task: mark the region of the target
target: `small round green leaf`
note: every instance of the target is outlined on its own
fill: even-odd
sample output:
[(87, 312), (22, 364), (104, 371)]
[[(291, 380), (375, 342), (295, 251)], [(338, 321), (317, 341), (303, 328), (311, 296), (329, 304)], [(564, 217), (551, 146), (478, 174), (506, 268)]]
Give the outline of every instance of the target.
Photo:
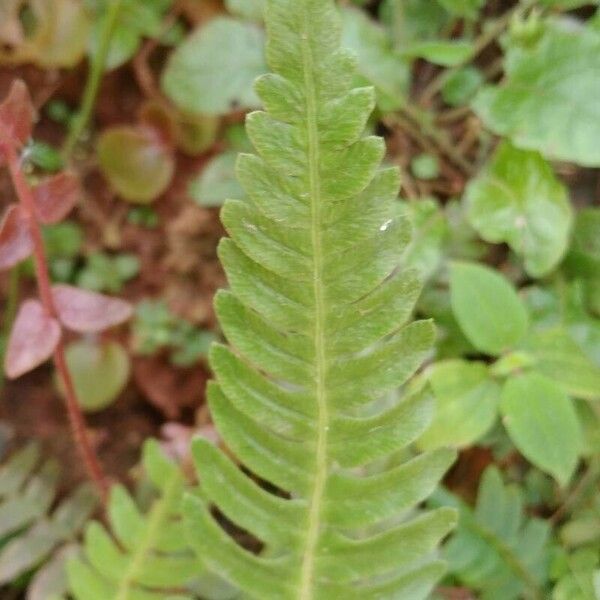
[(559, 387), (547, 378), (537, 373), (530, 373), (508, 380), (503, 388), (500, 408), (504, 424), (510, 437), (518, 449), (529, 461), (542, 470), (550, 474), (563, 486), (567, 484), (575, 469), (583, 446), (582, 430), (573, 403)]
[[(69, 344), (66, 350), (66, 356), (67, 364), (71, 373), (77, 396), (83, 409), (90, 412), (102, 410), (112, 404), (123, 390), (129, 378), (130, 368), (129, 356), (123, 347), (114, 341), (100, 342), (93, 340), (82, 339)], [(58, 389), (62, 391), (62, 384), (58, 381)]]
[(137, 203), (150, 203), (159, 197), (167, 188), (173, 176), (175, 165), (172, 150), (165, 145), (152, 128), (120, 126), (109, 129), (102, 134), (98, 143), (98, 155), (102, 171), (116, 191), (126, 200)]
[(472, 263), (456, 262), (451, 265), (450, 276), (451, 306), (461, 329), (477, 349), (491, 355), (498, 355), (516, 345), (527, 332), (529, 321), (525, 306), (512, 286), (504, 277), (490, 268)]
[(419, 154), (411, 161), (411, 170), (416, 177), (421, 179), (428, 180), (434, 179), (438, 177), (440, 172), (439, 162), (436, 156), (431, 154)]

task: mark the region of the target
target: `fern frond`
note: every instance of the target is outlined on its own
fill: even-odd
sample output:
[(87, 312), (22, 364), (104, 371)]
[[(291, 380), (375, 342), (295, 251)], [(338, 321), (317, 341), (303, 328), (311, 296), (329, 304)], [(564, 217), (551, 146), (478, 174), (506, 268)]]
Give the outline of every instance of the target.
[(549, 550), (547, 544), (551, 527), (541, 519), (525, 517), (522, 497), (518, 486), (504, 485), (498, 469), (490, 466), (483, 475), (478, 494), (477, 504), (474, 510), (454, 495), (441, 488), (435, 494), (431, 503), (437, 506), (453, 506), (459, 510), (459, 524), (456, 532), (444, 548), (444, 553), (449, 565), (449, 571), (466, 585), (480, 592), (482, 600), (511, 600), (523, 597), (541, 599), (543, 595), (542, 591), (548, 575)]
[(183, 532), (183, 525), (180, 515), (180, 505), (185, 483), (181, 470), (164, 456), (157, 443), (151, 440), (145, 443), (143, 461), (148, 477), (158, 490), (159, 495), (147, 513), (143, 514), (124, 487), (116, 486), (112, 489), (108, 509), (111, 532), (98, 522), (91, 523), (86, 531), (82, 558), (76, 558), (68, 563), (68, 576), (71, 590), (76, 600), (164, 600), (168, 597), (186, 599), (187, 595), (176, 596), (201, 570), (197, 561), (189, 550)]
[(37, 444), (32, 443), (15, 452), (0, 468), (0, 586), (14, 581), (21, 576), (35, 571), (27, 595), (30, 600), (40, 597), (35, 590), (39, 587), (39, 581), (45, 577), (48, 565), (55, 570), (63, 570), (64, 564), (61, 558), (65, 549), (76, 542), (84, 525), (90, 517), (97, 504), (97, 497), (90, 485), (82, 485), (56, 506), (55, 499), (59, 473), (58, 464), (52, 459), (42, 460), (40, 448)]
[[(425, 597), (442, 571), (442, 564), (430, 555), (452, 526), (455, 511), (444, 508), (414, 517), (409, 511), (430, 494), (454, 457), (448, 450), (431, 452), (370, 475), (367, 467), (399, 452), (424, 432), (431, 417), (432, 403), (426, 393), (387, 405), (380, 403), (413, 375), (430, 351), (435, 333), (431, 322), (408, 322), (420, 289), (415, 272), (396, 270), (410, 237), (410, 226), (397, 201), (399, 183), (396, 169), (379, 169), (385, 150), (382, 138), (361, 136), (375, 102), (372, 88), (351, 89), (355, 60), (340, 48), (338, 16), (332, 0), (271, 0), (267, 3), (268, 61), (273, 72), (258, 79), (256, 87), (267, 111), (249, 114), (246, 127), (258, 155), (241, 155), (237, 174), (249, 200), (226, 202), (221, 217), (231, 237), (221, 241), (219, 252), (231, 289), (217, 294), (216, 307), (222, 328), (232, 347), (215, 345), (210, 356), (217, 380), (209, 385), (208, 396), (214, 421), (228, 447), (252, 473), (290, 495), (286, 498), (266, 491), (208, 443), (197, 441), (194, 451), (203, 497), (187, 495), (184, 509), (190, 541), (209, 568), (222, 575), (253, 598), (285, 600), (397, 598), (415, 600)], [(210, 510), (213, 505), (233, 523), (257, 537), (266, 546), (260, 557), (243, 549), (225, 532)]]

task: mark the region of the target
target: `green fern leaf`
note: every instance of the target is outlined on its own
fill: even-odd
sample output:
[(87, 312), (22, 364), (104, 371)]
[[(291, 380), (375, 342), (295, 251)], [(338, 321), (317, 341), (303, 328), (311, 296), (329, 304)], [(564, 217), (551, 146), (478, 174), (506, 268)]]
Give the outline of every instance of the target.
[(459, 524), (457, 531), (443, 549), (448, 562), (450, 572), (466, 585), (480, 592), (482, 600), (513, 600), (524, 597), (540, 599), (544, 596), (542, 591), (548, 578), (548, 571), (550, 526), (539, 518), (525, 518), (523, 500), (518, 486), (504, 485), (497, 468), (489, 467), (483, 475), (479, 490), (477, 504), (474, 510), (452, 494), (442, 489), (438, 490), (432, 498), (432, 504), (436, 506), (452, 506), (460, 510)]
[[(248, 115), (246, 128), (258, 155), (241, 155), (236, 171), (249, 200), (226, 202), (221, 217), (231, 237), (222, 241), (218, 251), (231, 287), (217, 295), (216, 307), (222, 328), (233, 348), (215, 345), (210, 359), (218, 380), (209, 385), (208, 396), (213, 418), (224, 441), (249, 471), (288, 494), (290, 498), (268, 492), (240, 471), (225, 455), (204, 441), (195, 442), (194, 453), (201, 483), (201, 495), (188, 495), (183, 506), (190, 541), (208, 567), (242, 589), (247, 596), (261, 600), (387, 598), (418, 600), (426, 596), (444, 568), (433, 554), (440, 539), (452, 528), (455, 511), (445, 508), (416, 516), (409, 511), (430, 494), (454, 457), (444, 448), (371, 473), (370, 467), (376, 459), (385, 460), (410, 444), (426, 429), (433, 409), (427, 393), (399, 401), (392, 394), (414, 374), (431, 349), (434, 333), (432, 322), (407, 323), (420, 290), (415, 272), (396, 270), (410, 238), (410, 226), (397, 201), (399, 183), (396, 169), (379, 169), (385, 149), (381, 138), (361, 136), (375, 102), (372, 88), (350, 89), (355, 74), (353, 58), (340, 48), (338, 16), (332, 0), (272, 0), (266, 3), (267, 57), (272, 72), (258, 79), (256, 89), (267, 110)], [(246, 551), (228, 535), (211, 512), (211, 506), (265, 544), (260, 556)], [(391, 406), (380, 401), (391, 394)]]
[(97, 505), (97, 496), (89, 484), (82, 485), (57, 505), (55, 500), (59, 471), (57, 463), (52, 459), (42, 460), (39, 445), (32, 443), (15, 452), (0, 468), (0, 586), (13, 582), (23, 575), (34, 573), (28, 589), (28, 598), (33, 599), (40, 597), (37, 591), (40, 581), (44, 579), (49, 565), (56, 571), (62, 571), (64, 565), (59, 558), (67, 547), (76, 542), (84, 525)]
[[(68, 565), (68, 576), (71, 590), (76, 600), (164, 600), (168, 597), (176, 597), (175, 592), (185, 589), (187, 583), (199, 574), (201, 568), (186, 544), (179, 509), (184, 487), (184, 479), (180, 469), (165, 457), (155, 441), (147, 441), (144, 447), (144, 464), (148, 477), (158, 490), (159, 496), (153, 504), (147, 514), (143, 514), (127, 491), (121, 486), (116, 486), (112, 489), (108, 509), (108, 514), (112, 535), (99, 522), (92, 522), (86, 530), (84, 546), (84, 557), (71, 560)], [(189, 597), (182, 595), (177, 597), (182, 600)]]

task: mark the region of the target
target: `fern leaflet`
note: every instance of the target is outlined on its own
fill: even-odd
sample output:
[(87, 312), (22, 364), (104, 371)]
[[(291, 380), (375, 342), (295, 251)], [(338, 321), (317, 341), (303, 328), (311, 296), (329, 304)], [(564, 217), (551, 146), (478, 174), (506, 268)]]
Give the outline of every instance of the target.
[[(355, 61), (339, 47), (339, 19), (332, 0), (269, 0), (265, 11), (268, 34), (267, 59), (273, 72), (258, 79), (256, 87), (267, 111), (249, 114), (246, 127), (258, 155), (241, 155), (236, 171), (249, 201), (227, 201), (221, 217), (231, 237), (221, 241), (219, 254), (232, 289), (217, 294), (216, 307), (222, 328), (233, 348), (216, 344), (210, 358), (217, 379), (207, 391), (213, 418), (225, 442), (250, 472), (290, 495), (285, 498), (267, 491), (241, 472), (223, 453), (201, 440), (193, 447), (203, 495), (187, 495), (184, 508), (190, 540), (207, 566), (239, 587), (251, 598), (286, 600), (403, 598), (414, 600), (425, 597), (442, 571), (442, 564), (430, 555), (454, 521), (454, 510), (442, 509), (415, 516), (409, 511), (430, 494), (454, 456), (443, 448), (369, 474), (372, 464), (398, 453), (423, 432), (431, 417), (431, 402), (426, 393), (382, 403), (411, 377), (430, 351), (435, 332), (430, 322), (407, 323), (421, 287), (413, 271), (396, 272), (410, 237), (410, 226), (397, 201), (399, 183), (396, 169), (380, 169), (385, 147), (381, 138), (361, 136), (375, 102), (372, 88), (352, 89)], [(259, 557), (243, 549), (226, 533), (210, 511), (214, 504), (229, 519), (258, 538), (266, 546)]]
[(66, 591), (64, 572), (64, 566), (67, 555), (72, 552), (83, 528), (97, 504), (98, 499), (93, 489), (87, 484), (82, 485), (60, 503), (55, 503), (59, 471), (56, 461), (52, 459), (42, 460), (40, 447), (32, 442), (12, 454), (0, 468), (0, 586), (13, 582), (22, 576), (32, 574), (27, 593), (28, 600), (38, 600), (51, 597), (51, 591), (57, 598)]
[(489, 467), (483, 475), (478, 494), (477, 504), (474, 511), (457, 497), (444, 490), (437, 490), (431, 502), (436, 505), (454, 506), (460, 510), (459, 525), (457, 531), (446, 545), (444, 551), (450, 570), (460, 581), (476, 590), (481, 591), (483, 600), (509, 600), (524, 597), (540, 600), (543, 596), (542, 589), (548, 577), (548, 540), (550, 533), (550, 526), (540, 519), (524, 517), (523, 497), (517, 487), (503, 484), (498, 468)]
[(160, 494), (146, 515), (142, 513), (123, 486), (116, 486), (112, 489), (108, 510), (108, 515), (114, 539), (100, 523), (92, 522), (86, 530), (84, 546), (84, 557), (71, 560), (68, 566), (68, 573), (71, 590), (76, 600), (164, 600), (171, 597), (184, 600), (192, 596), (175, 594), (200, 573), (201, 568), (186, 544), (179, 508), (184, 488), (184, 479), (180, 469), (166, 458), (155, 441), (151, 440), (145, 443), (143, 462), (148, 476)]

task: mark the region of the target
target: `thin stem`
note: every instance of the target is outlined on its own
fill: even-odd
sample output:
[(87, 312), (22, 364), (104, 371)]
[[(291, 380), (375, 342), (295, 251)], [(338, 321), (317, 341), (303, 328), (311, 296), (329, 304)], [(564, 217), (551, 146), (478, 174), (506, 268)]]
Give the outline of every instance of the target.
[(573, 488), (571, 492), (565, 499), (561, 505), (551, 516), (549, 520), (554, 525), (561, 521), (564, 516), (572, 512), (592, 486), (595, 484), (600, 476), (600, 459), (594, 456), (590, 461), (586, 470), (575, 487)]
[(488, 29), (484, 30), (474, 42), (473, 51), (467, 60), (463, 61), (451, 68), (442, 71), (426, 86), (421, 95), (419, 101), (421, 105), (428, 105), (437, 93), (441, 90), (448, 79), (476, 57), (503, 33), (515, 16), (526, 10), (532, 4), (532, 0), (524, 0), (498, 18), (496, 22)]
[(122, 0), (112, 0), (108, 7), (101, 32), (98, 50), (92, 60), (89, 74), (85, 86), (80, 110), (73, 120), (71, 127), (63, 147), (63, 157), (68, 161), (75, 147), (88, 125), (95, 103), (109, 50), (112, 37), (122, 4)]
[[(443, 154), (456, 166), (460, 168), (465, 174), (470, 175), (474, 174), (475, 168), (455, 147), (448, 139), (445, 134), (441, 131), (431, 122), (427, 113), (407, 103), (400, 109), (405, 118), (420, 129), (425, 136), (430, 139), (439, 150)], [(389, 126), (402, 126), (403, 120), (396, 115), (389, 115), (384, 118), (384, 123)]]
[[(33, 244), (33, 255), (36, 271), (37, 284), (41, 301), (48, 315), (58, 321), (58, 315), (51, 290), (51, 284), (47, 266), (47, 260), (40, 226), (36, 218), (34, 201), (31, 189), (26, 181), (16, 149), (10, 137), (0, 130), (2, 138), (2, 148), (6, 156), (11, 177), (18, 198), (27, 220)], [(89, 439), (85, 422), (66, 361), (62, 342), (58, 343), (54, 353), (54, 362), (57, 370), (64, 384), (65, 392), (65, 403), (71, 427), (73, 437), (83, 460), (89, 477), (97, 486), (103, 501), (107, 498), (108, 486), (106, 477)]]

